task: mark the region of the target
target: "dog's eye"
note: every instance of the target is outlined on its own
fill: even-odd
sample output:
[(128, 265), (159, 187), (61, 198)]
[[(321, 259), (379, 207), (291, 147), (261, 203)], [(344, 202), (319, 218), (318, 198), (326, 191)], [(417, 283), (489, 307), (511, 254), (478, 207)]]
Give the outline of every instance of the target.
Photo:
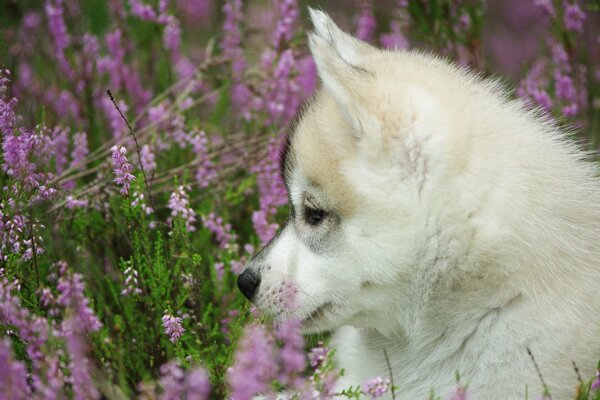
[(304, 206), (304, 217), (306, 221), (309, 225), (316, 226), (317, 226), (324, 220), (326, 216), (326, 212), (324, 210), (316, 208), (308, 207)]

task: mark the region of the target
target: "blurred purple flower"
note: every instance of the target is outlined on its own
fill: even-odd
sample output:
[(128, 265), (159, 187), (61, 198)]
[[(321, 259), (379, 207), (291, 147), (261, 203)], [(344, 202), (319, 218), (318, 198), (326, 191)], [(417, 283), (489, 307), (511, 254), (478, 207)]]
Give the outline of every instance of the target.
[(2, 398), (17, 400), (27, 400), (31, 399), (31, 389), (28, 384), (28, 374), (26, 366), (23, 362), (13, 359), (11, 353), (11, 345), (9, 339), (0, 339), (0, 386), (2, 389)]
[(172, 218), (180, 217), (185, 220), (186, 228), (187, 232), (192, 232), (197, 229), (193, 226), (196, 220), (196, 214), (194, 210), (189, 207), (189, 197), (186, 191), (185, 187), (180, 185), (171, 195), (169, 201), (168, 206), (171, 210), (171, 217), (169, 222), (172, 222)]
[[(72, 167), (79, 164), (88, 154), (89, 150), (87, 136), (86, 132), (76, 132), (73, 137), (73, 149), (71, 155), (71, 161), (70, 166)], [(84, 167), (83, 165), (79, 165), (79, 167)]]
[(164, 364), (160, 367), (160, 384), (163, 390), (160, 399), (163, 400), (181, 400), (184, 393), (184, 384), (185, 374), (181, 367), (175, 362), (172, 361)]
[(186, 400), (207, 400), (209, 396), (210, 392), (210, 382), (208, 376), (206, 372), (203, 368), (197, 367), (188, 373), (186, 380)]
[[(71, 274), (63, 273), (59, 279), (57, 285), (59, 295), (57, 299), (57, 304), (73, 309), (75, 313), (76, 324), (79, 331), (88, 332), (98, 331), (102, 327), (102, 323), (95, 315), (89, 305), (89, 301), (84, 294), (85, 287), (82, 275), (78, 273)], [(60, 268), (64, 270), (67, 263), (61, 262)]]
[(544, 19), (547, 21), (551, 18), (555, 17), (556, 13), (552, 0), (534, 0), (534, 4), (539, 8)]
[(144, 144), (140, 150), (141, 166), (147, 174), (151, 174), (155, 170), (157, 166), (155, 160), (155, 156), (149, 144)]
[(67, 128), (57, 127), (52, 131), (52, 145), (54, 157), (55, 165), (55, 169), (57, 174), (61, 174), (63, 171), (67, 163), (67, 156), (69, 140), (69, 136), (70, 130)]
[(410, 46), (409, 42), (407, 38), (402, 32), (402, 24), (398, 21), (394, 20), (390, 22), (390, 32), (380, 35), (380, 43), (382, 47), (389, 49), (404, 50), (409, 48)]
[(592, 383), (591, 388), (591, 390), (596, 391), (600, 391), (600, 370), (597, 370), (596, 373), (595, 378)]
[(241, 0), (228, 0), (223, 6), (223, 12), (225, 16), (222, 29), (223, 35), (220, 44), (224, 57), (231, 63), (234, 82), (239, 82), (246, 67), (246, 63), (241, 46), (242, 39), (242, 35), (240, 26), (244, 18), (242, 11), (242, 4)]
[(206, 216), (202, 216), (202, 222), (205, 228), (207, 228), (215, 237), (218, 243), (221, 248), (226, 248), (231, 242), (235, 241), (236, 237), (232, 232), (231, 223), (224, 224), (223, 217), (217, 216), (213, 211)]
[(329, 354), (329, 349), (325, 346), (323, 342), (319, 341), (317, 344), (317, 346), (311, 349), (308, 354), (308, 357), (310, 365), (313, 369), (317, 369), (321, 367), (326, 361)]
[(374, 399), (381, 397), (390, 390), (390, 380), (387, 378), (378, 377), (374, 377), (365, 381), (362, 385), (362, 390), (369, 398)]
[(312, 56), (306, 55), (298, 60), (296, 64), (296, 68), (298, 73), (297, 82), (299, 86), (303, 93), (303, 97), (306, 99), (313, 94), (316, 88), (318, 79), (316, 65)]
[(217, 178), (217, 169), (210, 157), (209, 150), (209, 141), (204, 131), (201, 131), (191, 137), (190, 141), (193, 147), (198, 163), (198, 168), (195, 177), (198, 184), (201, 188), (205, 188), (209, 186), (209, 184)]
[[(109, 123), (111, 129), (112, 137), (117, 140), (121, 139), (124, 135), (127, 129), (126, 125), (118, 111), (112, 102), (109, 98), (103, 97), (100, 101), (100, 105)], [(124, 114), (127, 112), (128, 108), (127, 104), (122, 100), (118, 100), (117, 103), (119, 107)]]
[(181, 14), (184, 19), (184, 22), (191, 24), (195, 23), (206, 22), (213, 12), (214, 3), (210, 0), (176, 0), (177, 7), (181, 10)]
[(585, 19), (585, 14), (576, 2), (564, 1), (563, 8), (564, 6), (564, 19), (565, 27), (569, 30), (579, 32), (583, 32), (583, 22)]
[(27, 354), (32, 363), (34, 368), (38, 369), (43, 365), (45, 357), (42, 349), (45, 345), (48, 338), (49, 328), (48, 321), (44, 318), (40, 316), (32, 315), (27, 308), (22, 305), (17, 294), (20, 290), (20, 285), (18, 281), (14, 280), (10, 283), (6, 277), (0, 277), (0, 323), (14, 327), (20, 339), (27, 344), (26, 349)]
[(63, 13), (64, 11), (62, 1), (58, 0), (54, 1), (50, 0), (46, 0), (45, 5), (45, 10), (48, 21), (48, 27), (52, 37), (55, 49), (55, 55), (62, 71), (69, 79), (73, 80), (75, 77), (75, 73), (71, 67), (65, 55), (64, 50), (70, 46), (71, 42), (71, 38), (68, 33), (66, 24), (64, 20)]
[(69, 195), (65, 197), (65, 206), (69, 209), (83, 208), (87, 206), (88, 205), (88, 201), (84, 199), (77, 199), (72, 196), (73, 195)]
[(283, 345), (279, 352), (280, 363), (281, 367), (279, 371), (278, 381), (285, 385), (299, 386), (302, 381), (303, 381), (300, 374), (304, 369), (306, 365), (306, 355), (304, 351), (304, 340), (301, 331), (301, 322), (297, 320), (288, 320), (276, 326), (275, 331), (275, 337), (283, 342)]
[(358, 15), (356, 19), (356, 37), (364, 41), (371, 43), (374, 41), (376, 27), (377, 25), (373, 11), (373, 6), (372, 1), (361, 1), (359, 6), (360, 10)]
[(296, 25), (299, 15), (298, 5), (296, 0), (277, 0), (275, 2), (279, 15), (273, 36), (273, 45), (276, 50), (280, 49), (284, 43), (289, 42), (292, 38), (297, 29)]
[(170, 16), (166, 25), (164, 31), (163, 41), (165, 49), (169, 50), (171, 54), (171, 59), (175, 64), (181, 56), (180, 52), (181, 42), (181, 30), (179, 22), (176, 18)]
[(131, 13), (135, 16), (143, 20), (150, 21), (155, 21), (157, 17), (156, 11), (149, 5), (142, 2), (142, 0), (128, 0), (131, 7)]
[(262, 244), (265, 245), (274, 237), (279, 227), (277, 223), (270, 223), (268, 220), (268, 213), (264, 210), (258, 210), (253, 212), (251, 218), (253, 225), (255, 231), (261, 241)]
[(577, 97), (576, 89), (572, 78), (569, 76), (558, 74), (556, 74), (555, 79), (555, 91), (557, 98), (565, 100), (571, 102), (575, 101)]
[(240, 340), (238, 349), (235, 355), (235, 360), (233, 365), (228, 372), (228, 381), (231, 388), (231, 398), (235, 400), (249, 400), (258, 394), (267, 394), (270, 390), (271, 381), (276, 378), (277, 364), (274, 357), (273, 340), (270, 334), (261, 325), (251, 324), (246, 327)]

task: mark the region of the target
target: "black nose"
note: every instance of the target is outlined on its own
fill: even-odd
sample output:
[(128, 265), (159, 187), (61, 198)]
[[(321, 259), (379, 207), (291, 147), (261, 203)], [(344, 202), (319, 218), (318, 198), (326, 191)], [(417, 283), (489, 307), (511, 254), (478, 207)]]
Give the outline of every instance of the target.
[(259, 274), (248, 267), (237, 279), (237, 284), (239, 289), (242, 293), (246, 297), (251, 300), (253, 295), (258, 287), (260, 283), (261, 279)]

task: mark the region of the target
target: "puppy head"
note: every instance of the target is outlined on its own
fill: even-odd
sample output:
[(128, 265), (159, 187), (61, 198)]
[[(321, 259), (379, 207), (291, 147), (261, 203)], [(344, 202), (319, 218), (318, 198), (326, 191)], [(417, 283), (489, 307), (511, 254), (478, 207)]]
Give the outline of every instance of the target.
[(410, 79), (398, 80), (395, 73), (402, 54), (378, 50), (341, 31), (325, 13), (310, 10), (315, 31), (309, 35), (309, 43), (323, 85), (303, 114), (294, 130), (287, 138), (282, 164), (282, 171), (290, 198), (290, 219), (280, 233), (251, 260), (238, 282), (243, 293), (261, 309), (283, 318), (289, 317), (301, 319), (307, 331), (325, 330), (371, 318), (386, 318), (385, 312), (398, 312), (391, 307), (382, 307), (382, 302), (412, 295), (404, 288), (413, 278), (415, 269), (424, 262), (423, 249), (429, 239), (427, 231), (428, 217), (423, 199), (427, 196), (429, 180), (437, 165), (427, 160), (425, 154), (442, 145), (431, 131), (432, 125), (440, 119), (434, 100), (421, 86), (411, 83)]

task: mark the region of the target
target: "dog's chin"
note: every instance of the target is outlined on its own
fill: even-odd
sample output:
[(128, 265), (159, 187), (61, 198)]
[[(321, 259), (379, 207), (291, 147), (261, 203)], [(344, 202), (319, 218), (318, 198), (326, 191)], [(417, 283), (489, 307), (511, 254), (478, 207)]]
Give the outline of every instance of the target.
[(302, 330), (304, 334), (318, 333), (326, 331), (331, 331), (338, 328), (343, 325), (346, 320), (344, 317), (345, 313), (341, 307), (331, 302), (326, 302), (302, 317), (301, 319), (302, 325)]

